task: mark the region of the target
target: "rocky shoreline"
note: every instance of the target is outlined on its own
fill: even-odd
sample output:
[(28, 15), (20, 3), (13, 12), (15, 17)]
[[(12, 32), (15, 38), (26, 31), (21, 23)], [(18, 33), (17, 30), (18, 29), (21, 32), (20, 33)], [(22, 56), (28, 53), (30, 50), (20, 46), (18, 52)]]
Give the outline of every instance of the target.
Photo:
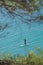
[(11, 14), (16, 8), (16, 2), (6, 1), (8, 0), (4, 1), (0, 1), (0, 6), (1, 6), (5, 7)]
[(38, 10), (38, 5), (32, 6), (31, 6), (28, 4), (26, 4), (28, 3), (22, 0), (18, 1), (20, 0), (0, 0), (0, 6), (4, 6), (5, 8), (9, 10), (9, 12), (11, 12), (17, 8), (15, 7), (21, 8), (29, 12), (32, 12), (33, 11), (32, 7), (36, 10)]

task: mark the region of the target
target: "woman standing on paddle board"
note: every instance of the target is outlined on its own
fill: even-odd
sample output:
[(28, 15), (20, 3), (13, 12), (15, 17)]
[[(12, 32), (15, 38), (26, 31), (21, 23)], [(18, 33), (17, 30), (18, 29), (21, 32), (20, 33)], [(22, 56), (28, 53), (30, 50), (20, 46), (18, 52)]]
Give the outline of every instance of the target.
[(25, 38), (24, 40), (24, 44), (22, 45), (19, 46), (26, 46), (27, 45), (26, 40)]

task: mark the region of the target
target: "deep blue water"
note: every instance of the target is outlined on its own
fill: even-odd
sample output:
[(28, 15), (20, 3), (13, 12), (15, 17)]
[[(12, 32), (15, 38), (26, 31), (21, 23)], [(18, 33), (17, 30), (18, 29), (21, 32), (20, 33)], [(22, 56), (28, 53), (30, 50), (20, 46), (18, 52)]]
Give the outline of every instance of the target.
[[(25, 55), (29, 52), (27, 51), (34, 50), (35, 50), (36, 47), (41, 47), (43, 50), (43, 25), (41, 22), (40, 24), (37, 22), (32, 22), (28, 24), (27, 24), (20, 20), (21, 19), (23, 19), (19, 17), (14, 15), (15, 14), (12, 14), (8, 13), (8, 12), (5, 8), (1, 7), (0, 8), (0, 25), (2, 25), (2, 26), (6, 24), (7, 22), (8, 24), (8, 28), (7, 26), (4, 30), (0, 30), (0, 52), (6, 53), (19, 54), (24, 54)], [(21, 47), (20, 45), (24, 45), (24, 39), (28, 40), (27, 41), (28, 46)], [(29, 15), (23, 17), (27, 19), (28, 17), (29, 19)], [(42, 8), (40, 12), (41, 12), (41, 15), (43, 15), (43, 14), (42, 10), (43, 12)], [(36, 14), (37, 12), (33, 15), (36, 16), (38, 15)], [(19, 10), (18, 11), (20, 14)], [(21, 12), (23, 12), (22, 10)]]

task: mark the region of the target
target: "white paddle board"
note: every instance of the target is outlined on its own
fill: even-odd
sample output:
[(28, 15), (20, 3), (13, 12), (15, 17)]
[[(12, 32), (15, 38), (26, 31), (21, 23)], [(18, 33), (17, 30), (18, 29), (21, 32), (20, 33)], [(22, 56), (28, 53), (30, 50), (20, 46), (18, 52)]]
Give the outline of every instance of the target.
[(29, 44), (25, 45), (20, 45), (21, 47), (25, 46), (29, 46)]

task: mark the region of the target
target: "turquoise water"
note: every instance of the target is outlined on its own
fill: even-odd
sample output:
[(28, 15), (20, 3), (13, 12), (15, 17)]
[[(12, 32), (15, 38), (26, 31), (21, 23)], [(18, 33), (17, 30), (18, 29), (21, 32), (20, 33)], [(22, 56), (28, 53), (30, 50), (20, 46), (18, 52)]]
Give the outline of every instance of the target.
[[(17, 16), (13, 14), (8, 13), (8, 11), (5, 9), (6, 8), (0, 7), (0, 25), (4, 26), (7, 22), (8, 26), (4, 30), (0, 30), (0, 51), (4, 53), (12, 53), (12, 54), (23, 54), (23, 55), (26, 55), (28, 53), (28, 51), (30, 51), (30, 50), (35, 50), (36, 47), (41, 47), (43, 49), (43, 24), (42, 23), (39, 23), (34, 21), (34, 22), (29, 23), (29, 24), (25, 23), (22, 20), (19, 19), (23, 19), (18, 16)], [(27, 41), (28, 46), (23, 46), (22, 48), (20, 45), (24, 45), (24, 39), (26, 39)], [(28, 15), (27, 16), (22, 16), (27, 19), (29, 17)], [(42, 12), (43, 10), (41, 10), (41, 15), (43, 15), (43, 12)], [(37, 16), (37, 14), (36, 14), (37, 12), (34, 14), (34, 16)], [(22, 13), (23, 11), (21, 11)], [(18, 10), (19, 11), (19, 10)], [(19, 12), (20, 13), (20, 12)], [(43, 21), (42, 21), (43, 22)]]

